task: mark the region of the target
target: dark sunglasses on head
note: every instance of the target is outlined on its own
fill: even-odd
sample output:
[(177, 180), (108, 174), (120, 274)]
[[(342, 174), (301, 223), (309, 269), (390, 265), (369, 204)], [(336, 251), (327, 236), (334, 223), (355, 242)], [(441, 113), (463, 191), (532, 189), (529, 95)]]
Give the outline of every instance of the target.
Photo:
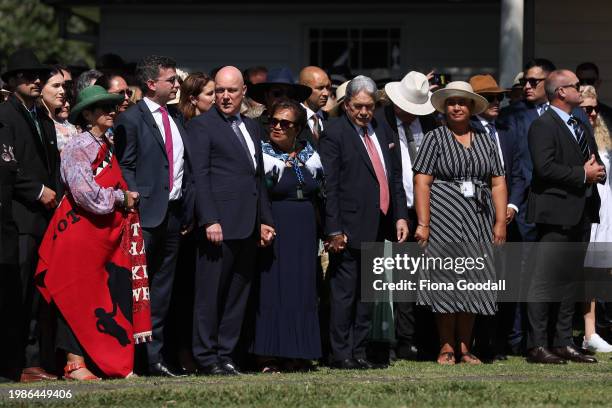
[(583, 79), (579, 79), (580, 86), (581, 85), (589, 85), (594, 86), (597, 81), (597, 79), (595, 78), (581, 78)]
[(269, 122), (269, 127), (274, 128), (278, 125), (280, 125), (281, 129), (286, 130), (295, 126), (295, 123), (291, 121), (283, 119), (271, 118)]
[(591, 115), (594, 112), (598, 114), (600, 110), (599, 106), (582, 106), (582, 108), (585, 112), (587, 115)]
[(526, 86), (527, 82), (533, 88), (537, 87), (537, 86), (540, 82), (545, 80), (547, 78), (521, 78), (519, 82), (522, 87)]
[(119, 95), (123, 95), (128, 98), (131, 98), (133, 94), (133, 90), (129, 89), (124, 89), (126, 90), (122, 90), (114, 92), (109, 92), (111, 93)]
[(500, 94), (485, 94), (481, 95), (490, 103), (492, 103), (495, 101), (501, 102), (505, 99), (505, 95), (503, 93), (498, 93)]

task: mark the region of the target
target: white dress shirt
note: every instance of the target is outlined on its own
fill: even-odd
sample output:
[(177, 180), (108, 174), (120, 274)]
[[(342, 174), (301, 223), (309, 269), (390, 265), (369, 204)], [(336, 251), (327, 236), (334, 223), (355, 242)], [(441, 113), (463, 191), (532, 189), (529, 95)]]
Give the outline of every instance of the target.
[[(171, 115), (168, 115), (172, 134), (173, 154), (173, 185), (169, 193), (169, 200), (171, 201), (178, 200), (181, 196), (181, 191), (184, 168), (184, 145), (177, 126)], [(164, 129), (161, 110), (159, 110), (161, 106), (155, 102), (146, 97), (143, 98), (143, 99), (150, 111), (159, 129), (165, 144), (166, 136), (164, 133)]]
[(321, 133), (324, 129), (323, 120), (323, 116), (320, 110), (316, 112), (315, 112), (306, 105), (302, 103), (301, 105), (305, 108), (306, 111), (307, 123), (312, 133), (314, 134), (314, 121), (313, 116), (317, 115), (317, 117), (319, 122), (319, 126)]
[[(396, 115), (396, 120), (400, 145), (400, 149), (402, 165), (402, 177), (403, 185), (406, 195), (407, 204), (408, 208), (413, 208), (414, 187), (413, 186), (413, 173), (411, 159), (409, 154), (408, 143), (404, 127), (403, 128), (403, 123)], [(413, 122), (419, 122), (416, 118)], [(412, 123), (410, 127), (412, 129)]]
[[(257, 165), (255, 145), (254, 144), (250, 134), (247, 129), (242, 119), (241, 114), (236, 114), (238, 126), (242, 133), (244, 137), (252, 159), (253, 163), (255, 169), (257, 169)], [(228, 115), (222, 114), (226, 119), (230, 117)], [(239, 137), (239, 135), (236, 136)], [(231, 128), (231, 123), (230, 126)]]
[[(384, 157), (382, 153), (381, 147), (371, 124), (368, 124), (367, 128), (368, 134), (374, 144), (378, 154), (383, 167), (386, 176), (387, 172)], [(355, 129), (356, 129), (365, 148), (367, 153), (368, 149), (364, 137), (364, 133), (362, 128), (354, 124), (353, 125)]]
[[(424, 134), (420, 121), (418, 117), (417, 117), (410, 123), (409, 127), (412, 133), (415, 144), (417, 151), (418, 151), (421, 145), (424, 138)], [(404, 130), (402, 125), (402, 127), (402, 133)]]

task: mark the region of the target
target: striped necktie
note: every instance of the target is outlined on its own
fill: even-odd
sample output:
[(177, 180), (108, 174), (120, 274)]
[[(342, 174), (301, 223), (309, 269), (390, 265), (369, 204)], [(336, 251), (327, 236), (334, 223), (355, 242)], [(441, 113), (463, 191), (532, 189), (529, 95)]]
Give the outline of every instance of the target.
[(575, 135), (585, 162), (589, 159), (589, 148), (586, 140), (585, 133), (578, 120), (577, 120), (572, 114), (567, 122), (574, 130)]

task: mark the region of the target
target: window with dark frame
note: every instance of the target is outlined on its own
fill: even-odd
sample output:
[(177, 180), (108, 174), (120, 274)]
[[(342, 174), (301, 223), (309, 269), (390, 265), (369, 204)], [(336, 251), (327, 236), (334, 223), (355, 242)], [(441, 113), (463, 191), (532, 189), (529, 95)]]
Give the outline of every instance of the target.
[(400, 27), (387, 28), (377, 28), (309, 28), (309, 34), (310, 64), (326, 68), (345, 65), (354, 71), (399, 67), (400, 33)]

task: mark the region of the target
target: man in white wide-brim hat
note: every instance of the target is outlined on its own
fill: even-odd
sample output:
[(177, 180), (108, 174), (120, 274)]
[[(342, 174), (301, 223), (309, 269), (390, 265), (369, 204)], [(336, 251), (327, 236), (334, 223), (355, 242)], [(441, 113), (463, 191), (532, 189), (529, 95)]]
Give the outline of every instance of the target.
[[(377, 121), (386, 121), (393, 131), (393, 139), (390, 143), (394, 161), (398, 166), (401, 162), (403, 184), (407, 200), (410, 236), (408, 240), (413, 240), (413, 234), (416, 229), (417, 219), (413, 206), (413, 174), (412, 167), (418, 150), (426, 133), (436, 128), (438, 124), (432, 114), (435, 110), (430, 101), (431, 94), (428, 78), (422, 73), (411, 71), (400, 81), (387, 83), (384, 89), (391, 103), (378, 109), (376, 115)], [(419, 349), (416, 340), (416, 319), (414, 307), (414, 303), (401, 302), (396, 305), (396, 334), (397, 338), (396, 357), (402, 359), (416, 359)]]

